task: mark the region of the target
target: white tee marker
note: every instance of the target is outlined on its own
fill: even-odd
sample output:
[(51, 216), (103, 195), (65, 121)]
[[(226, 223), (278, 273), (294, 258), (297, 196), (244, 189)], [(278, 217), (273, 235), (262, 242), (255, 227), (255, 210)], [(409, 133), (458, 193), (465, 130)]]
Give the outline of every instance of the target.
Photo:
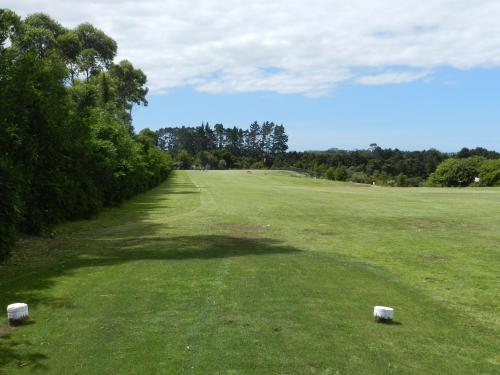
[(27, 319), (29, 315), (28, 309), (28, 305), (25, 303), (15, 303), (7, 306), (7, 313), (8, 319), (10, 323), (19, 323)]
[(376, 306), (375, 305), (373, 314), (374, 316), (374, 320), (378, 322), (392, 322), (393, 319), (394, 309), (390, 307), (380, 306)]

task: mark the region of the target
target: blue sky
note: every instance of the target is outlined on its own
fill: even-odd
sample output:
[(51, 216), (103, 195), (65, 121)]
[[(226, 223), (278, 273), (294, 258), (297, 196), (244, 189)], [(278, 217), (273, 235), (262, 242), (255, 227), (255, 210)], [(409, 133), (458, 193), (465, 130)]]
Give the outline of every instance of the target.
[(438, 69), (429, 79), (407, 83), (367, 86), (352, 84), (343, 85), (332, 90), (330, 94), (319, 97), (311, 97), (300, 94), (283, 94), (263, 92), (219, 94), (197, 92), (191, 88), (176, 88), (164, 94), (149, 95), (149, 107), (134, 109), (134, 125), (138, 131), (146, 126), (155, 129), (164, 126), (197, 125), (208, 121), (212, 126), (219, 121), (227, 126), (247, 127), (254, 120), (261, 121), (268, 120), (285, 124), (290, 138), (289, 145), (292, 150), (326, 149), (332, 147), (349, 149), (366, 148), (372, 141), (382, 146), (411, 150), (427, 149), (433, 147), (445, 151), (456, 151), (463, 147), (483, 147), (500, 150), (500, 69), (481, 69), (461, 70), (449, 69)]
[(116, 0), (3, 0), (2, 6), (10, 8), (23, 17), (34, 12), (46, 12), (69, 29), (83, 22), (90, 22), (117, 41), (118, 51), (115, 61), (128, 59), (148, 76), (150, 107), (135, 110), (135, 126), (156, 128), (168, 125), (197, 125), (203, 121), (243, 127), (255, 120), (283, 123), (289, 132), (291, 149), (363, 148), (374, 141), (382, 146), (413, 150), (434, 147), (444, 151), (455, 151), (464, 146), (470, 147), (481, 146), (500, 151), (500, 0), (494, 0), (251, 0), (123, 0), (118, 4)]

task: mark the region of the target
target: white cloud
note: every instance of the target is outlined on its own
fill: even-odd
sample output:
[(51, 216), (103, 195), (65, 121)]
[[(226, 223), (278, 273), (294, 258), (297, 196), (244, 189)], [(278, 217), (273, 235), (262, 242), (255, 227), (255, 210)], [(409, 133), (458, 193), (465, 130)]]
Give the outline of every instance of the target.
[(308, 95), (322, 95), (345, 82), (364, 84), (402, 83), (427, 78), (436, 67), (447, 66), (460, 69), (500, 66), (500, 0), (377, 0), (311, 0), (307, 1), (251, 0), (150, 0), (138, 1), (99, 0), (85, 1), (61, 0), (46, 1), (34, 0), (4, 0), (2, 6), (10, 8), (23, 15), (39, 11), (47, 12), (69, 28), (85, 21), (91, 22), (117, 40), (119, 47), (119, 58), (127, 58), (147, 73), (151, 90), (157, 92), (188, 84), (198, 90), (215, 93), (225, 92), (270, 91), (282, 93), (302, 93)]
[(355, 80), (358, 83), (366, 85), (375, 85), (394, 84), (407, 83), (415, 81), (427, 77), (430, 73), (423, 71), (425, 72), (387, 72), (379, 74), (369, 75), (359, 77)]

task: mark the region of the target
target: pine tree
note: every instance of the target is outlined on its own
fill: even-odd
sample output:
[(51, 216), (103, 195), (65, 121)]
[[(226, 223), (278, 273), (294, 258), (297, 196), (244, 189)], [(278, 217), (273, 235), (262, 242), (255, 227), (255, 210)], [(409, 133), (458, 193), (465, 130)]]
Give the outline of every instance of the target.
[(287, 151), (288, 147), (288, 137), (285, 132), (285, 129), (283, 125), (276, 125), (274, 128), (272, 136), (272, 154), (276, 155), (277, 154), (283, 154)]

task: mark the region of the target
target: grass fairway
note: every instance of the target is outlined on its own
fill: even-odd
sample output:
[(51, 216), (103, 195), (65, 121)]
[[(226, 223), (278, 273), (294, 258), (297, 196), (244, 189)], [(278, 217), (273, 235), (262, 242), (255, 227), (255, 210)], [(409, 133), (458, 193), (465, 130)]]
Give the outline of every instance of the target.
[[(19, 241), (14, 258), (0, 268), (0, 307), (19, 300), (30, 304), (31, 324), (13, 329), (0, 322), (0, 374), (280, 374), (500, 374), (500, 189), (404, 189), (371, 187), (309, 179), (287, 172), (249, 171), (177, 172), (169, 182), (114, 209), (106, 210), (98, 219), (65, 224), (56, 228), (56, 238), (32, 238)], [(394, 306), (396, 325), (374, 324), (371, 315), (374, 304)]]

